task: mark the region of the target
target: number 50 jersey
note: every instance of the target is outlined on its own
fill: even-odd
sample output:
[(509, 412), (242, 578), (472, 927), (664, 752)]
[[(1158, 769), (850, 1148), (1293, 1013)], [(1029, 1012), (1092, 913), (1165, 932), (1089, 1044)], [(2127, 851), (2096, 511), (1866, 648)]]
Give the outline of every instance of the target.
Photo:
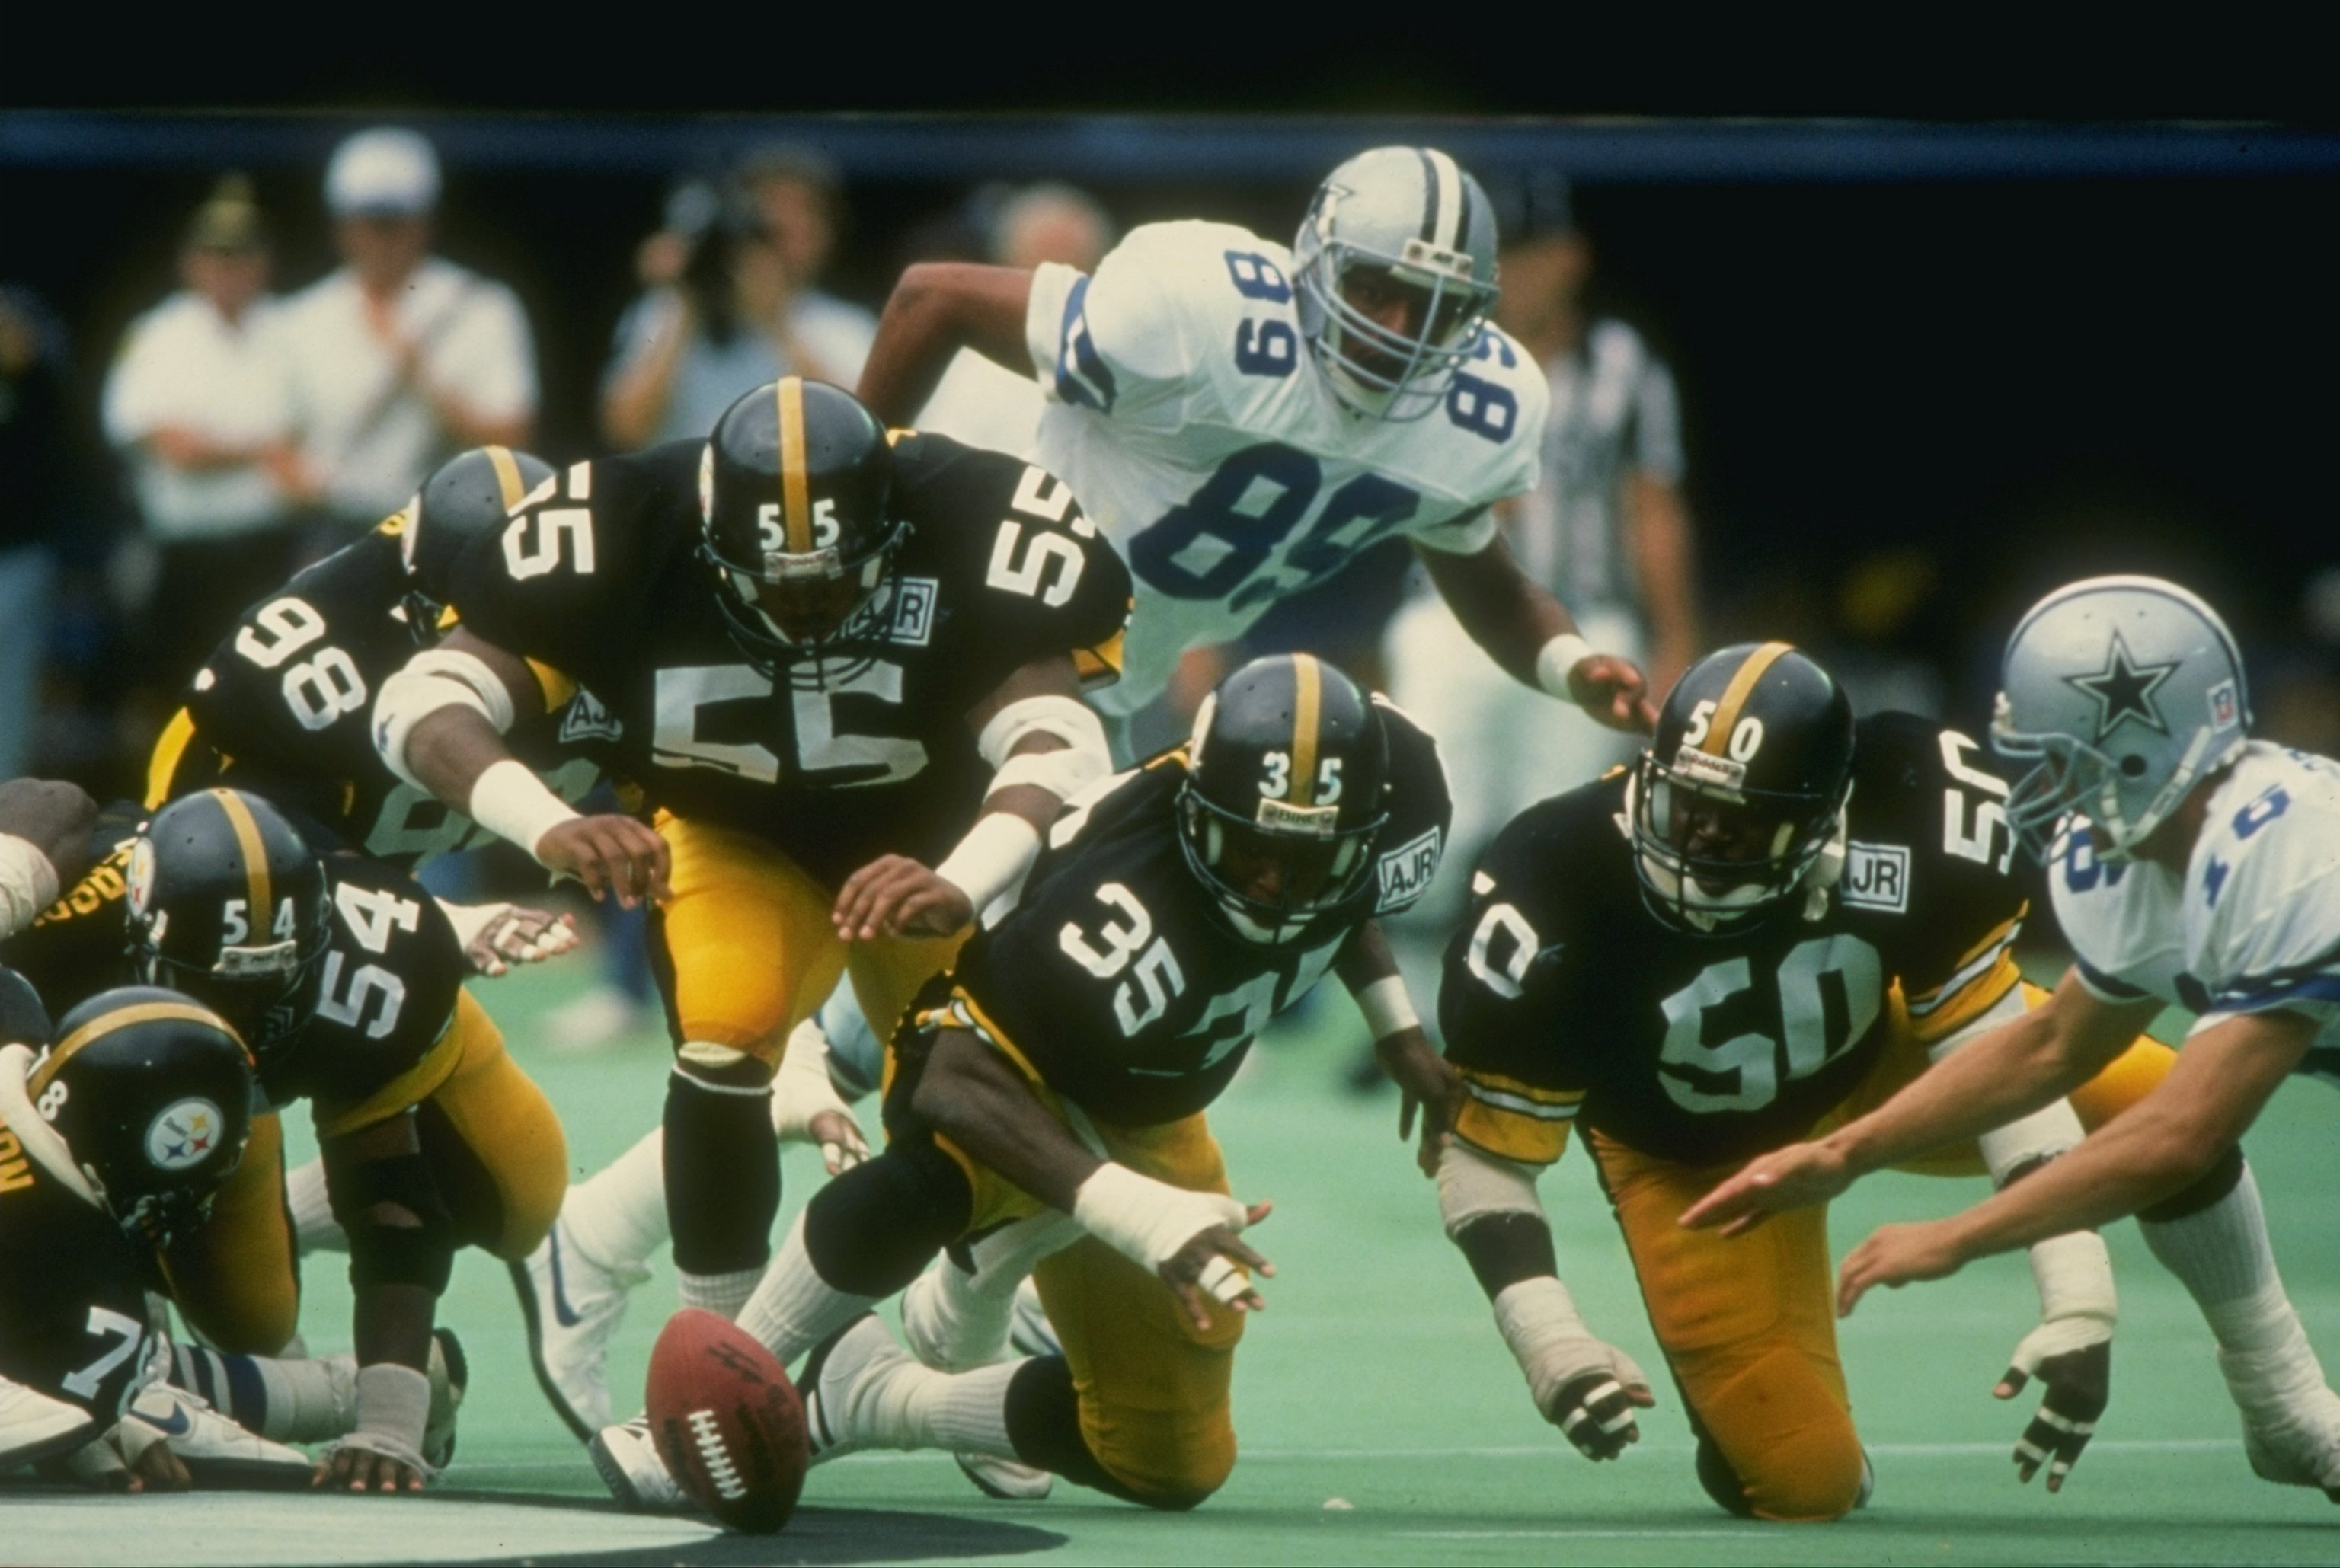
[(1691, 1165), (1738, 1162), (1801, 1137), (1868, 1073), (1896, 1020), (1895, 991), (1921, 1041), (1942, 1040), (1994, 1006), (2020, 980), (2009, 952), (2028, 905), (2008, 873), (2014, 843), (2004, 815), (2005, 783), (1981, 767), (1974, 741), (1910, 715), (1882, 713), (1858, 725), (1844, 870), (1823, 901), (1791, 900), (1752, 928), (1704, 935), (1662, 922), (1644, 903), (1627, 824), (1624, 771), (1529, 808), (1499, 834), (1474, 877), (1471, 918), (1448, 948), (1439, 1005), (1449, 1053), (1469, 1091), (1457, 1132), (1492, 1155), (1539, 1164), (1558, 1159), (1574, 1119), (1644, 1153)]
[(879, 853), (897, 853), (934, 864), (973, 823), (990, 778), (965, 715), (1024, 664), (1059, 652), (1101, 677), (1116, 673), (1130, 600), (1128, 574), (1062, 482), (1020, 460), (929, 435), (897, 434), (892, 508), (910, 527), (891, 564), (891, 581), (860, 614), (887, 623), (852, 628), (882, 646), (877, 656), (807, 659), (768, 676), (749, 662), (726, 629), (716, 568), (702, 557), (701, 439), (572, 466), (550, 495), (470, 546), (457, 564), (452, 598), (465, 626), (489, 643), (557, 669), (599, 700), (600, 720), (580, 742), (613, 775), (642, 787), (649, 805), (764, 837), (831, 886)]

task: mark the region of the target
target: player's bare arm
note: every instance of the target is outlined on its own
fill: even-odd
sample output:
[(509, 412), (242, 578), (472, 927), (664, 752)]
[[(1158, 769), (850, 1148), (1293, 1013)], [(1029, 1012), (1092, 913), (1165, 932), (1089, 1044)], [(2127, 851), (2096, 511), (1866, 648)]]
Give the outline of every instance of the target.
[(28, 922), (88, 869), (86, 841), (98, 815), (95, 802), (77, 785), (23, 777), (0, 784), (0, 935)]
[(2193, 1182), (2240, 1137), (2305, 1054), (2316, 1034), (2316, 1022), (2295, 1013), (2279, 1011), (2235, 1017), (2190, 1039), (2166, 1079), (2143, 1100), (2038, 1174), (1948, 1219), (1924, 1224), (1884, 1227), (1848, 1255), (1839, 1274), (1839, 1310), (1848, 1316), (1868, 1289), (1946, 1277), (1974, 1259), (2127, 1216)]
[(503, 738), (516, 715), (541, 705), (542, 690), (526, 661), (458, 627), (437, 646), (418, 656), (383, 687), (375, 710), (375, 742), (391, 769), (531, 853), (556, 874), (575, 876), (597, 901), (613, 896), (623, 908), (667, 897), (669, 858), (664, 841), (643, 823), (617, 814), (581, 816), (558, 799), (512, 752)]
[(1565, 606), (1522, 571), (1507, 544), (1499, 535), (1479, 552), (1462, 554), (1416, 547), (1436, 588), (1472, 637), (1504, 670), (1523, 683), (1574, 703), (1598, 724), (1629, 733), (1649, 733), (1657, 720), (1642, 673), (1629, 661), (1590, 650)]
[(427, 1371), (438, 1290), (412, 1276), (433, 1275), (443, 1280), (453, 1240), (431, 1222), (431, 1209), (441, 1208), (422, 1160), (413, 1117), (402, 1113), (322, 1142), (328, 1184), (351, 1237), (353, 1277), (352, 1332), (359, 1367), (358, 1430), (321, 1458), (312, 1485), (358, 1492), (420, 1493), (427, 1471), (419, 1453), (431, 1396)]
[(965, 928), (991, 901), (1015, 885), (1038, 855), (1044, 834), (1066, 797), (1110, 769), (1102, 726), (1079, 700), (1079, 676), (1070, 654), (1053, 654), (1023, 665), (966, 716), (996, 771), (981, 815), (948, 857), (934, 869), (897, 853), (880, 856), (851, 875), (841, 889), (831, 914), (839, 934), (847, 940), (868, 940), (883, 935), (947, 936)]
[(926, 404), (960, 347), (971, 348), (1020, 376), (1035, 373), (1024, 330), (1033, 277), (1030, 270), (967, 263), (928, 262), (907, 268), (887, 301), (856, 392), (861, 401), (888, 425), (904, 425)]
[(1273, 1265), (1237, 1238), (1239, 1229), (1263, 1222), (1272, 1208), (1266, 1202), (1244, 1208), (1215, 1194), (1185, 1192), (1100, 1159), (1044, 1107), (1009, 1062), (965, 1030), (941, 1031), (913, 1097), (913, 1110), (979, 1161), (1036, 1198), (1075, 1217), (1118, 1250), (1145, 1253), (1200, 1328), (1210, 1326), (1212, 1303), (1221, 1301), (1238, 1312), (1264, 1309), (1265, 1300), (1242, 1282), (1234, 1265), (1272, 1277)]
[(2094, 1077), (2132, 1043), (2159, 1009), (2158, 1001), (2117, 1005), (2097, 999), (2074, 972), (2068, 971), (2048, 1000), (1951, 1053), (1879, 1108), (1821, 1139), (1794, 1144), (1752, 1161), (1682, 1213), (1681, 1223), (1692, 1228), (1722, 1225), (1727, 1235), (1742, 1234), (1773, 1214), (1827, 1201), (1866, 1175), (1988, 1131), (2052, 1102)]
[(1434, 1177), (1463, 1094), (1461, 1076), (1432, 1045), (1415, 1013), (1386, 939), (1377, 922), (1369, 921), (1351, 938), (1334, 967), (1364, 1016), (1379, 1063), (1401, 1090), (1400, 1140), (1411, 1140), (1417, 1111), (1422, 1119), (1417, 1161), (1425, 1177)]

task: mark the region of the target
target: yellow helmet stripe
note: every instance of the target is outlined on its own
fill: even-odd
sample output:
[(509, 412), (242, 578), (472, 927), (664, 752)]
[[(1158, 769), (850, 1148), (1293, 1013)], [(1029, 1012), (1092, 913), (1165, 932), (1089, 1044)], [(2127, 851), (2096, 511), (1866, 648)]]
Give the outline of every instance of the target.
[(243, 798), (232, 790), (216, 788), (206, 792), (222, 808), (238, 841), (246, 868), (249, 920), (254, 932), (265, 930), (273, 914), (273, 889), (265, 848), (255, 819)]
[(814, 549), (808, 485), (803, 406), (803, 382), (792, 375), (778, 380), (778, 409), (784, 525), (788, 553), (801, 555)]
[(504, 509), (508, 512), (524, 497), (526, 487), (517, 463), (509, 449), (500, 445), (491, 445), (483, 449), (495, 472)]
[(114, 1010), (88, 1021), (52, 1049), (27, 1080), (27, 1094), (36, 1099), (65, 1062), (87, 1045), (122, 1029), (148, 1021), (177, 1020), (213, 1026), (241, 1040), (231, 1026), (216, 1014), (191, 1001), (154, 1001), (136, 1003)]
[(1793, 650), (1792, 645), (1782, 642), (1764, 643), (1750, 654), (1727, 685), (1714, 713), (1700, 749), (1718, 757), (1725, 756), (1729, 738), (1735, 728), (1747, 698), (1762, 676), (1779, 657)]
[(1293, 656), (1295, 683), (1292, 799), (1295, 804), (1314, 805), (1321, 722), (1322, 671), (1317, 658), (1303, 652)]

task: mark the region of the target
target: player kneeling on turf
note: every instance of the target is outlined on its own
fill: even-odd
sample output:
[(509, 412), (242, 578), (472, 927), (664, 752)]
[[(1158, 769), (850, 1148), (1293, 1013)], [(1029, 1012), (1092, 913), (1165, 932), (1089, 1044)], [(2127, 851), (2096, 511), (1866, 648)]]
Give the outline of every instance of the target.
[[(931, 1447), (1013, 1459), (1153, 1507), (1193, 1507), (1222, 1484), (1235, 1457), (1228, 1398), (1234, 1350), (1267, 1264), (1239, 1236), (1269, 1210), (1234, 1201), (1203, 1112), (1233, 1078), (1258, 1030), (1333, 970), (1374, 1007), (1386, 1055), (1409, 1083), (1441, 1073), (1403, 1001), (1373, 916), (1410, 903), (1434, 872), (1449, 805), (1434, 746), (1411, 722), (1312, 656), (1256, 660), (1223, 682), (1198, 716), (1192, 744), (1094, 786), (1056, 820), (1016, 911), (970, 940), (899, 1035), (886, 1109), (889, 1149), (816, 1194), (739, 1319), (785, 1363), (813, 1349), (799, 1378), (816, 1461), (861, 1447)], [(927, 1359), (978, 1369), (954, 1375), (919, 1365), (867, 1313), (953, 1244), (972, 1241), (993, 1289), (973, 1293), (963, 1279), (909, 1319)], [(1036, 1284), (1065, 1354), (996, 1364), (1018, 1271), (1036, 1267)], [(601, 1453), (605, 1476), (622, 1462), (636, 1503), (656, 1503), (671, 1485), (651, 1455)]]

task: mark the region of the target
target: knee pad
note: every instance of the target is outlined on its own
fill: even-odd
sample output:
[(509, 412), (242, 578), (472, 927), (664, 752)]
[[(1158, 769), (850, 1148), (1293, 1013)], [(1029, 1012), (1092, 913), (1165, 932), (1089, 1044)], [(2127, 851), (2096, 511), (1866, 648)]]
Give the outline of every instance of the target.
[(970, 1218), (974, 1193), (958, 1165), (929, 1143), (898, 1144), (826, 1185), (806, 1208), (805, 1248), (821, 1279), (834, 1288), (863, 1296), (886, 1297), (907, 1286), (938, 1252), (966, 1228)]
[(334, 1216), (349, 1238), (352, 1286), (403, 1285), (421, 1287), (437, 1296), (446, 1288), (457, 1244), (451, 1215), (424, 1157), (420, 1151), (361, 1162), (329, 1173), (328, 1192)]
[(2166, 1223), (2181, 1219), (2208, 1208), (2226, 1198), (2238, 1187), (2247, 1168), (2238, 1143), (2228, 1147), (2203, 1175), (2176, 1194), (2137, 1211), (2138, 1220), (2148, 1223)]
[(778, 1139), (771, 1127), (768, 1083), (741, 1081), (768, 1078), (768, 1071), (749, 1058), (729, 1051), (736, 1062), (693, 1061), (690, 1052), (723, 1050), (692, 1045), (670, 1076), (664, 1112), (663, 1168), (675, 1264), (685, 1274), (715, 1275), (759, 1268), (768, 1261), (770, 1231), (778, 1211), (780, 1194)]
[(1763, 1356), (1723, 1387), (1709, 1395), (1697, 1415), (1701, 1440), (1697, 1469), (1701, 1484), (1727, 1511), (1744, 1516), (1783, 1522), (1821, 1522), (1839, 1517), (1854, 1508), (1861, 1494), (1865, 1460), (1849, 1410), (1814, 1375), (1800, 1352), (1780, 1348)]

